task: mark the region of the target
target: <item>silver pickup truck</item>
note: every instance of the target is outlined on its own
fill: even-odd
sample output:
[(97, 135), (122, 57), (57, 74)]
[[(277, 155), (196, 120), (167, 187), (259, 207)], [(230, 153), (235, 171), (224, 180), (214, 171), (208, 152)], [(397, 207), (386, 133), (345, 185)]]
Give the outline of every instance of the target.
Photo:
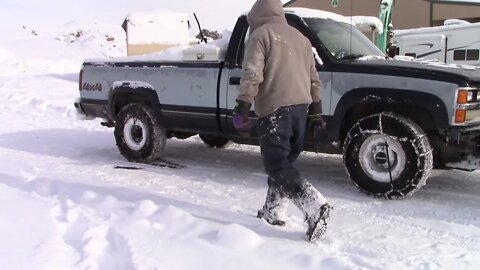
[[(438, 63), (394, 60), (387, 57), (380, 51), (344, 17), (332, 13), (299, 8), (286, 8), (287, 22), (309, 38), (316, 52), (317, 68), (324, 85), (321, 97), (328, 129), (316, 140), (307, 131), (305, 150), (343, 154), (345, 167), (355, 186), (371, 196), (392, 199), (410, 196), (424, 185), (433, 168), (474, 170), (480, 168), (480, 70), (473, 67), (443, 65)], [(257, 135), (255, 127), (248, 138), (240, 136), (232, 125), (232, 115), (241, 75), (245, 41), (248, 37), (248, 24), (245, 16), (241, 15), (233, 30), (224, 58), (209, 60), (201, 55), (190, 61), (176, 61), (142, 60), (125, 58), (85, 61), (79, 76), (80, 97), (75, 103), (78, 112), (91, 118), (104, 118), (103, 126), (114, 127), (114, 135), (121, 154), (131, 162), (150, 162), (161, 158), (168, 138), (186, 138), (198, 134), (206, 144), (220, 148), (230, 141), (238, 143), (257, 144)], [(250, 117), (255, 121), (256, 117), (252, 110)]]

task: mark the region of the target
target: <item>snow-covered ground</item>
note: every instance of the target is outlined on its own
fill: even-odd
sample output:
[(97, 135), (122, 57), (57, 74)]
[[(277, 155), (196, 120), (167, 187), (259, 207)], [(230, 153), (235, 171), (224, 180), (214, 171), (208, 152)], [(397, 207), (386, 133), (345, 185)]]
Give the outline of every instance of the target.
[[(225, 149), (210, 149), (196, 137), (185, 140), (168, 140), (165, 159), (185, 166), (179, 169), (129, 163), (118, 153), (111, 129), (100, 127), (99, 120), (77, 121), (73, 103), (78, 94), (77, 74), (83, 58), (121, 56), (126, 53), (122, 28), (107, 25), (70, 23), (41, 30), (16, 26), (11, 28), (11, 35), (0, 37), (0, 269), (303, 269), (479, 269), (480, 262), (480, 172), (435, 171), (426, 186), (411, 198), (399, 201), (374, 200), (355, 190), (346, 175), (340, 156), (309, 153), (302, 154), (298, 164), (305, 176), (329, 198), (335, 210), (326, 235), (317, 243), (306, 243), (301, 213), (293, 207), (289, 208), (286, 228), (272, 227), (255, 217), (256, 211), (262, 205), (266, 191), (266, 176), (263, 170), (258, 147), (232, 144)], [(116, 166), (140, 168), (136, 170), (121, 169)]]

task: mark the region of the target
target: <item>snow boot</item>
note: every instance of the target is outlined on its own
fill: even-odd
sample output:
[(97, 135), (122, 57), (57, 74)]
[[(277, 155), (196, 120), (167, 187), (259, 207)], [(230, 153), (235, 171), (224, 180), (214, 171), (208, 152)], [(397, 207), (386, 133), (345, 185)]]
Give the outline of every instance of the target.
[(304, 213), (305, 220), (308, 226), (306, 233), (308, 241), (312, 242), (317, 240), (325, 233), (327, 226), (326, 220), (330, 217), (331, 212), (333, 208), (328, 204), (326, 198), (316, 189), (309, 183), (303, 180), (303, 190), (299, 196), (293, 196), (292, 200), (297, 207)]
[(308, 228), (306, 233), (308, 240), (308, 241), (312, 242), (317, 240), (326, 232), (327, 226), (326, 220), (330, 217), (333, 207), (331, 206), (327, 203), (326, 203), (321, 206), (319, 210), (317, 211), (307, 219)]
[(286, 196), (275, 184), (271, 184), (269, 179), (269, 186), (264, 206), (257, 213), (257, 218), (262, 218), (268, 223), (274, 226), (285, 226), (285, 215), (288, 202), (288, 198)]

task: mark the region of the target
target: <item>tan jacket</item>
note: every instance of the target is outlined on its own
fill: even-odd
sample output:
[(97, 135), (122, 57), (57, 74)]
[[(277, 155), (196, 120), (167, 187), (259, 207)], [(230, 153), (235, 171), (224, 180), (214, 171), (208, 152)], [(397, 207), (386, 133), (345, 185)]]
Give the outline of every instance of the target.
[(306, 104), (320, 101), (320, 90), (322, 86), (315, 65), (310, 41), (297, 30), (287, 24), (280, 0), (257, 0), (247, 17), (250, 27), (250, 36), (247, 42), (244, 59), (242, 64), (243, 74), (240, 83), (238, 99), (251, 104), (255, 102), (255, 111), (258, 117), (263, 117), (270, 114), (280, 107), (289, 105)]

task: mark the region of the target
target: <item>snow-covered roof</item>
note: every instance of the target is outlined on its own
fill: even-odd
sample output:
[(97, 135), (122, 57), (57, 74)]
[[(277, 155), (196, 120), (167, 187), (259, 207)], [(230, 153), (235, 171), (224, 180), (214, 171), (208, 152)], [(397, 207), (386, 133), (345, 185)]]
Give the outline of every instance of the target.
[(188, 15), (185, 13), (181, 13), (162, 10), (156, 11), (136, 12), (128, 14), (123, 24), (124, 28), (127, 32), (127, 39), (129, 44), (189, 44), (188, 21)]
[(346, 18), (351, 18), (352, 22), (353, 21), (359, 30), (363, 31), (367, 31), (371, 29), (372, 27), (380, 34), (382, 34), (384, 29), (383, 24), (379, 18), (371, 16), (352, 16)]
[(173, 20), (183, 20), (188, 21), (188, 14), (184, 13), (170, 11), (162, 10), (152, 10), (154, 11), (135, 12), (129, 13), (126, 18), (129, 23), (133, 25), (139, 25), (153, 23), (160, 23), (164, 22), (167, 23)]
[(444, 25), (466, 25), (471, 23), (469, 22), (464, 20), (458, 19), (448, 19), (444, 21)]
[(355, 25), (351, 18), (346, 17), (335, 13), (315, 9), (303, 8), (284, 8), (285, 12), (295, 14), (303, 18), (315, 18), (328, 19), (336, 21), (353, 25)]
[(422, 34), (439, 33), (443, 33), (446, 31), (461, 28), (476, 28), (480, 29), (480, 23), (470, 23), (468, 24), (453, 24), (440, 26), (430, 27), (424, 27), (412, 29), (396, 30), (393, 31), (394, 35), (399, 36), (403, 35)]

